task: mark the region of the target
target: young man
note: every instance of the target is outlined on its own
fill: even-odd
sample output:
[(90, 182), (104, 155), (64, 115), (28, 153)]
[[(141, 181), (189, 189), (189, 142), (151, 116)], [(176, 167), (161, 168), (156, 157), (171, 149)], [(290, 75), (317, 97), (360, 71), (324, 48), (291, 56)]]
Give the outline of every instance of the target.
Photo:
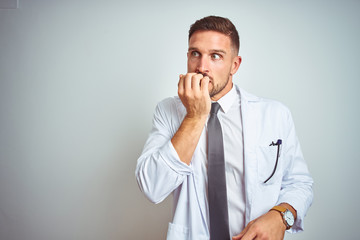
[(169, 225), (167, 239), (171, 240), (178, 239), (210, 239), (214, 240), (237, 239), (247, 240), (254, 239), (283, 239), (285, 231), (296, 232), (303, 230), (303, 219), (312, 201), (312, 180), (301, 152), (291, 115), (287, 108), (278, 102), (257, 97), (246, 92), (233, 84), (232, 77), (237, 71), (241, 63), (241, 58), (238, 54), (239, 48), (239, 37), (235, 27), (227, 18), (209, 16), (195, 22), (189, 30), (188, 72), (179, 76), (178, 97), (166, 99), (159, 103), (155, 111), (152, 130), (137, 164), (136, 175), (140, 188), (153, 203), (160, 203), (172, 192), (174, 196), (173, 220)]

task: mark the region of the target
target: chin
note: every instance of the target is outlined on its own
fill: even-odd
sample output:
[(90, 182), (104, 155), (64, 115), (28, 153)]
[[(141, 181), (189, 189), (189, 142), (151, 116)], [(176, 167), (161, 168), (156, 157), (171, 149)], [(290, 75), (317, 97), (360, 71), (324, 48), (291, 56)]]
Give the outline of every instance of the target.
[(209, 92), (209, 96), (212, 97), (217, 94), (213, 92), (213, 88), (212, 87), (208, 89)]

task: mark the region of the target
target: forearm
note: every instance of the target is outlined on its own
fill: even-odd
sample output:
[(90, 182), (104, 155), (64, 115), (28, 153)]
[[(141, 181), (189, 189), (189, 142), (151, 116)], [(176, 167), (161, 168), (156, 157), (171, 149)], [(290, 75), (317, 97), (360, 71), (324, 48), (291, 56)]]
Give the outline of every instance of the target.
[(287, 203), (291, 205), (296, 211), (296, 217), (294, 226), (291, 229), (292, 232), (296, 232), (303, 231), (304, 226), (303, 223), (306, 213), (311, 204), (313, 196), (312, 191), (310, 177), (308, 180), (304, 175), (301, 181), (293, 184), (284, 185), (279, 197), (277, 204), (283, 203)]
[(199, 117), (192, 117), (186, 116), (183, 121), (178, 130), (175, 134), (171, 140), (172, 143), (181, 161), (189, 165), (191, 161), (192, 157), (197, 145), (205, 124), (207, 117), (206, 115)]

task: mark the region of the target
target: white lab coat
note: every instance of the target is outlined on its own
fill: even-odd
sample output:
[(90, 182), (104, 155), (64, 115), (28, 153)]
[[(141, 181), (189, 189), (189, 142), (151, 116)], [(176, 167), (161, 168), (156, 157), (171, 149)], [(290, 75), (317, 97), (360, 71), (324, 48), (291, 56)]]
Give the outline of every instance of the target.
[[(290, 232), (297, 232), (303, 230), (303, 219), (312, 202), (313, 195), (312, 190), (313, 181), (309, 173), (301, 151), (290, 112), (285, 106), (276, 101), (260, 98), (246, 92), (236, 86), (237, 91), (241, 93), (241, 105), (244, 146), (244, 168), (246, 211), (245, 222), (247, 223), (265, 213), (274, 206), (283, 202), (291, 204), (297, 211), (297, 219)], [(189, 166), (181, 162), (170, 140), (177, 130), (186, 114), (186, 110), (178, 97), (166, 99), (159, 103), (154, 114), (153, 127), (145, 146), (143, 152), (138, 160), (135, 173), (139, 187), (149, 200), (155, 203), (163, 201), (169, 194), (173, 192), (173, 220), (169, 223), (167, 240), (209, 240), (209, 228), (208, 205), (206, 195), (206, 188), (202, 175), (207, 173), (201, 172), (200, 161), (197, 156), (200, 148), (196, 149), (191, 162)], [(277, 147), (269, 146), (270, 142), (282, 139), (281, 151), (275, 175), (266, 183), (262, 183), (272, 174), (276, 159)], [(205, 129), (201, 137), (206, 137)]]

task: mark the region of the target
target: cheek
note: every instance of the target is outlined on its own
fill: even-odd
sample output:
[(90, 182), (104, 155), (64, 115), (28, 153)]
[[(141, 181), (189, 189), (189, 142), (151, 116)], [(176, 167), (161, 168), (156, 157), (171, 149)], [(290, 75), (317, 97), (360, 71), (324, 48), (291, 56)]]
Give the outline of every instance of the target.
[(223, 76), (226, 76), (228, 71), (228, 67), (227, 69), (223, 64), (217, 64), (219, 65), (214, 64), (212, 69), (213, 71), (214, 76), (217, 76), (219, 78), (223, 78)]
[(195, 71), (194, 67), (196, 65), (192, 62), (194, 61), (189, 60), (187, 62), (187, 68), (188, 72), (194, 72)]
[(226, 63), (222, 63), (224, 64), (219, 64), (219, 65), (214, 67), (216, 67), (216, 70), (219, 76), (225, 77), (229, 77), (228, 76), (231, 71), (231, 65)]

